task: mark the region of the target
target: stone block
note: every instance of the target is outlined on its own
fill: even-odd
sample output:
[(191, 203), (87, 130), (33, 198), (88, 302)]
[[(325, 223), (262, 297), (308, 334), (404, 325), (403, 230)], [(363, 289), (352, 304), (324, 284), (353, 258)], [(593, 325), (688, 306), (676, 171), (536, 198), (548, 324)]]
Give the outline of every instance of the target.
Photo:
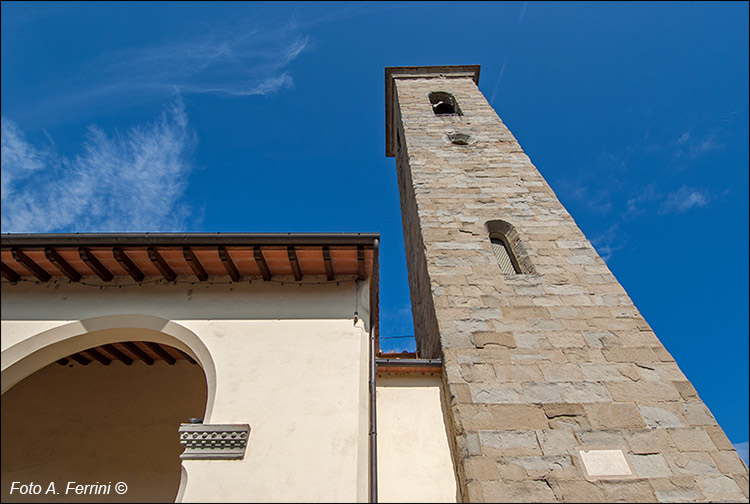
[(493, 366), (486, 364), (464, 364), (460, 365), (460, 374), (468, 383), (493, 383), (496, 381), (496, 377)]
[(666, 429), (640, 429), (638, 430), (628, 430), (625, 434), (626, 440), (631, 450), (635, 454), (650, 454), (676, 451), (677, 449), (671, 437)]
[(638, 408), (648, 427), (651, 428), (685, 427), (685, 420), (672, 409), (664, 405), (666, 407), (647, 405), (639, 405)]
[(561, 481), (560, 480), (550, 481), (549, 483), (556, 495), (559, 495), (558, 501), (578, 503), (599, 503), (606, 502), (604, 491), (594, 483), (581, 479), (577, 480)]
[(562, 390), (563, 401), (573, 403), (611, 402), (613, 399), (610, 395), (606, 386), (602, 383), (588, 382), (564, 382), (559, 384)]
[(714, 451), (710, 452), (710, 455), (720, 472), (727, 474), (742, 473), (747, 471), (747, 469), (735, 450), (723, 450), (721, 451)]
[(652, 362), (659, 361), (659, 359), (650, 347), (604, 347), (602, 352), (607, 361), (614, 362), (624, 362), (628, 363), (637, 362)]
[(707, 433), (716, 447), (720, 450), (735, 450), (732, 444), (722, 429), (717, 425), (709, 425), (704, 427)]
[(541, 455), (541, 451), (534, 431), (503, 431), (479, 431), (479, 438), (483, 453), (490, 455), (499, 456)]
[(695, 476), (711, 474), (719, 474), (719, 471), (709, 454), (704, 452), (675, 452), (663, 454), (668, 462), (671, 470), (676, 475), (686, 475)]
[(475, 332), (473, 335), (475, 344), (477, 348), (484, 348), (489, 345), (495, 345), (508, 348), (516, 348), (516, 342), (512, 332), (482, 332)]
[(524, 404), (491, 404), (487, 405), (467, 405), (457, 409), (456, 414), (461, 416), (463, 423), (468, 430), (539, 430), (548, 428), (547, 418), (540, 406)]
[(646, 427), (646, 425), (637, 407), (632, 403), (597, 403), (595, 404), (585, 404), (584, 408), (593, 428), (610, 429), (620, 428), (621, 429)]
[(582, 445), (586, 445), (594, 447), (610, 447), (617, 448), (621, 446), (625, 446), (625, 439), (622, 431), (616, 430), (583, 430), (574, 432)]
[(732, 477), (728, 475), (702, 475), (696, 477), (696, 482), (704, 496), (713, 501), (729, 501), (740, 502), (744, 500), (744, 495)]
[(545, 383), (525, 382), (521, 384), (523, 392), (524, 401), (532, 404), (551, 403), (560, 403), (562, 400), (562, 390), (557, 384), (551, 383)]
[(629, 457), (639, 478), (663, 478), (672, 476), (672, 472), (670, 469), (668, 464), (663, 455), (659, 454), (652, 454), (640, 455), (634, 454)]
[(579, 366), (573, 363), (564, 363), (560, 364), (548, 363), (540, 363), (539, 366), (545, 381), (550, 382), (584, 381), (584, 377)]
[(678, 391), (681, 397), (685, 400), (695, 400), (699, 399), (697, 392), (689, 381), (672, 381), (673, 385)]
[(621, 373), (617, 364), (607, 363), (598, 363), (584, 362), (579, 364), (581, 370), (584, 378), (587, 381), (594, 382), (617, 381), (625, 381), (629, 379)]
[(543, 481), (521, 481), (515, 482), (493, 481), (484, 481), (482, 487), (484, 500), (481, 502), (503, 502), (507, 503), (520, 502), (551, 502), (555, 500), (555, 496), (549, 485)]
[(650, 382), (640, 381), (636, 382), (628, 381), (620, 382), (606, 382), (606, 386), (614, 401), (623, 402), (650, 403), (665, 401), (680, 401), (680, 395), (670, 382)]
[(541, 430), (536, 432), (537, 438), (539, 442), (544, 456), (567, 455), (571, 456), (575, 455), (578, 442), (573, 432), (569, 430), (560, 430), (552, 429), (550, 430)]
[(684, 413), (687, 423), (694, 426), (705, 425), (717, 425), (717, 422), (704, 403), (697, 401), (684, 402)]
[(496, 365), (496, 373), (499, 378), (501, 371), (508, 381), (518, 382), (517, 383), (530, 381), (531, 382), (539, 382), (543, 380), (543, 376), (537, 364), (533, 363), (523, 364), (525, 363), (516, 363), (509, 365)]
[(656, 497), (648, 481), (637, 479), (629, 480), (606, 480), (598, 482), (598, 486), (605, 492), (605, 497), (602, 502), (656, 502)]
[(486, 456), (476, 456), (468, 458), (463, 461), (464, 466), (464, 470), (467, 476), (472, 479), (491, 480), (498, 479), (502, 476), (500, 470), (495, 458)]
[(507, 384), (503, 383), (487, 384), (486, 383), (476, 384), (471, 383), (470, 388), (472, 401), (475, 403), (497, 404), (510, 403), (523, 403), (521, 387), (517, 384), (511, 383)]
[(555, 456), (536, 456), (514, 457), (504, 457), (505, 461), (521, 467), (525, 470), (529, 479), (536, 480), (543, 479), (547, 480), (552, 479), (574, 479), (577, 475), (577, 470), (573, 467), (570, 456), (560, 455)]
[(716, 448), (704, 428), (670, 428), (668, 430), (678, 450), (683, 451), (715, 451)]

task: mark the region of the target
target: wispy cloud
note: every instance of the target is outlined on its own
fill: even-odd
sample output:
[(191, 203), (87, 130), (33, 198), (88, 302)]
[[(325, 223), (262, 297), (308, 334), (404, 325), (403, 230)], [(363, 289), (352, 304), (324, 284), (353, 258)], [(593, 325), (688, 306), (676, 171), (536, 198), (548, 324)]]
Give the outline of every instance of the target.
[(494, 102), (499, 85), (505, 71), (506, 66), (508, 61), (508, 56), (506, 55), (505, 57), (502, 65), (495, 85), (490, 100), (490, 104), (493, 104)]
[(80, 154), (69, 160), (48, 149), (31, 145), (11, 120), (2, 117), (2, 232), (99, 231), (166, 231), (182, 229), (190, 212), (183, 198), (191, 168), (189, 157), (197, 139), (189, 125), (182, 100), (179, 96), (167, 106), (158, 119), (151, 123), (134, 126), (124, 133), (108, 134), (97, 126), (90, 126)]
[(522, 7), (518, 21), (518, 25), (522, 24), (524, 20), (526, 12), (528, 5), (529, 1), (524, 1)]
[(744, 461), (746, 465), (750, 465), (749, 458), (750, 458), (749, 454), (750, 448), (750, 442), (746, 441), (745, 442), (733, 443), (733, 446), (737, 452), (740, 458)]
[(99, 83), (100, 89), (137, 89), (148, 91), (170, 89), (176, 86), (184, 93), (206, 93), (233, 96), (243, 96), (268, 94), (293, 85), (293, 80), (285, 68), (309, 46), (309, 39), (305, 36), (298, 35), (293, 28), (283, 27), (275, 30), (250, 30), (246, 32), (234, 32), (210, 33), (196, 39), (172, 42), (159, 46), (137, 48), (106, 55), (101, 63), (103, 80)]
[(597, 252), (605, 261), (609, 261), (615, 251), (624, 248), (625, 244), (625, 239), (620, 229), (620, 223), (616, 223), (602, 233), (592, 238), (591, 241)]
[(678, 191), (667, 194), (665, 200), (662, 204), (660, 210), (663, 213), (682, 213), (694, 207), (704, 207), (708, 202), (708, 198), (704, 192), (683, 186)]
[(651, 184), (640, 190), (639, 194), (627, 200), (627, 208), (622, 217), (626, 220), (631, 220), (640, 215), (657, 213), (661, 214), (678, 213), (683, 213), (693, 208), (706, 206), (709, 201), (709, 197), (705, 191), (685, 186), (680, 187), (677, 191), (669, 192), (668, 193), (657, 191), (655, 184)]

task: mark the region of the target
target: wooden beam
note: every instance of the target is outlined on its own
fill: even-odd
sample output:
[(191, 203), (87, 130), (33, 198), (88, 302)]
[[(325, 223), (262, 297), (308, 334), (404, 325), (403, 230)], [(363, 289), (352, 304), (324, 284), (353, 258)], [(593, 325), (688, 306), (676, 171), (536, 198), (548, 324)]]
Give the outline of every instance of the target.
[(197, 278), (201, 281), (207, 280), (208, 276), (205, 270), (195, 255), (193, 250), (188, 246), (183, 247), (183, 253), (186, 260), (190, 266)]
[(77, 362), (82, 365), (88, 365), (91, 361), (91, 360), (78, 353), (76, 353), (69, 356), (69, 357)]
[(325, 266), (327, 279), (328, 281), (334, 280), (334, 272), (330, 255), (329, 247), (325, 246), (322, 249)]
[(80, 272), (79, 272), (63, 258), (60, 255), (53, 247), (45, 247), (45, 255), (47, 258), (56, 268), (73, 282), (79, 282), (82, 276)]
[(148, 365), (153, 365), (154, 359), (152, 358), (133, 342), (129, 341), (120, 343), (124, 346), (132, 353), (137, 357)]
[(13, 258), (33, 272), (34, 276), (41, 281), (44, 282), (48, 281), (52, 276), (47, 272), (33, 260), (15, 246), (11, 250)]
[(120, 361), (129, 366), (133, 364), (133, 359), (129, 357), (118, 349), (118, 348), (111, 344), (102, 345), (102, 349)]
[(150, 259), (166, 280), (170, 281), (174, 281), (176, 277), (175, 273), (155, 247), (147, 247), (148, 255)]
[(177, 359), (171, 355), (159, 344), (154, 342), (147, 341), (144, 343), (160, 357), (164, 360), (170, 365), (174, 365)]
[(255, 246), (253, 250), (254, 252), (254, 257), (257, 264), (263, 277), (264, 281), (270, 281), (272, 276), (261, 250), (259, 246)]
[(110, 366), (111, 360), (94, 348), (85, 350), (85, 352), (105, 366)]
[(183, 351), (177, 348), (175, 348), (178, 352), (186, 358), (191, 364), (195, 365), (197, 364), (196, 360), (191, 357), (190, 355)]
[(358, 272), (358, 279), (363, 281), (366, 277), (365, 266), (364, 256), (365, 258), (364, 249), (361, 245), (357, 247)]
[(0, 268), (2, 272), (2, 276), (11, 282), (16, 282), (20, 280), (20, 275), (11, 268), (4, 263), (0, 262)]
[(128, 273), (135, 281), (140, 282), (145, 278), (144, 274), (127, 255), (123, 249), (119, 247), (114, 247), (112, 250), (115, 259)]
[(296, 254), (295, 250), (293, 246), (287, 246), (288, 256), (294, 276), (296, 281), (300, 281), (302, 278), (302, 274)]
[(62, 358), (56, 361), (59, 365), (64, 366), (66, 366), (68, 363), (69, 362), (67, 358)]
[(79, 247), (79, 255), (86, 265), (102, 280), (106, 282), (111, 281), (114, 275), (97, 259), (89, 248), (85, 247)]
[(230, 277), (234, 281), (239, 281), (240, 275), (237, 269), (228, 252), (224, 246), (220, 246), (218, 249), (219, 255), (221, 260), (224, 265), (226, 270)]

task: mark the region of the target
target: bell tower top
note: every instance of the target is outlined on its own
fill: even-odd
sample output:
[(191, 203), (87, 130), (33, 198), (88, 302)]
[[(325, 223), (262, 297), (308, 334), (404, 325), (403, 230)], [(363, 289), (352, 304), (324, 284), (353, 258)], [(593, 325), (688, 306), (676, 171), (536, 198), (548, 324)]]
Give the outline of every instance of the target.
[(431, 78), (472, 78), (477, 85), (478, 83), (480, 70), (480, 65), (450, 65), (446, 66), (417, 66), (385, 67), (385, 80), (386, 128), (386, 157), (394, 157), (393, 140), (393, 115), (394, 107), (393, 100), (395, 92), (394, 79)]

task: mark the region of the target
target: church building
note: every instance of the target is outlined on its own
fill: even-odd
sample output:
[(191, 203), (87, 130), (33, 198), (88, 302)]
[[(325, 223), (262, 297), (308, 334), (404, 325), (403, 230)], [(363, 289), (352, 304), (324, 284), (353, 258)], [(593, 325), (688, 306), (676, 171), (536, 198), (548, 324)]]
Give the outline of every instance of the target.
[(130, 233), (3, 234), (0, 240), (2, 287), (2, 494), (4, 502), (633, 502), (748, 501), (748, 471), (708, 408), (529, 158), (478, 89), (479, 65), (385, 68), (386, 156), (396, 158), (417, 352), (386, 355), (379, 350), (378, 233)]

